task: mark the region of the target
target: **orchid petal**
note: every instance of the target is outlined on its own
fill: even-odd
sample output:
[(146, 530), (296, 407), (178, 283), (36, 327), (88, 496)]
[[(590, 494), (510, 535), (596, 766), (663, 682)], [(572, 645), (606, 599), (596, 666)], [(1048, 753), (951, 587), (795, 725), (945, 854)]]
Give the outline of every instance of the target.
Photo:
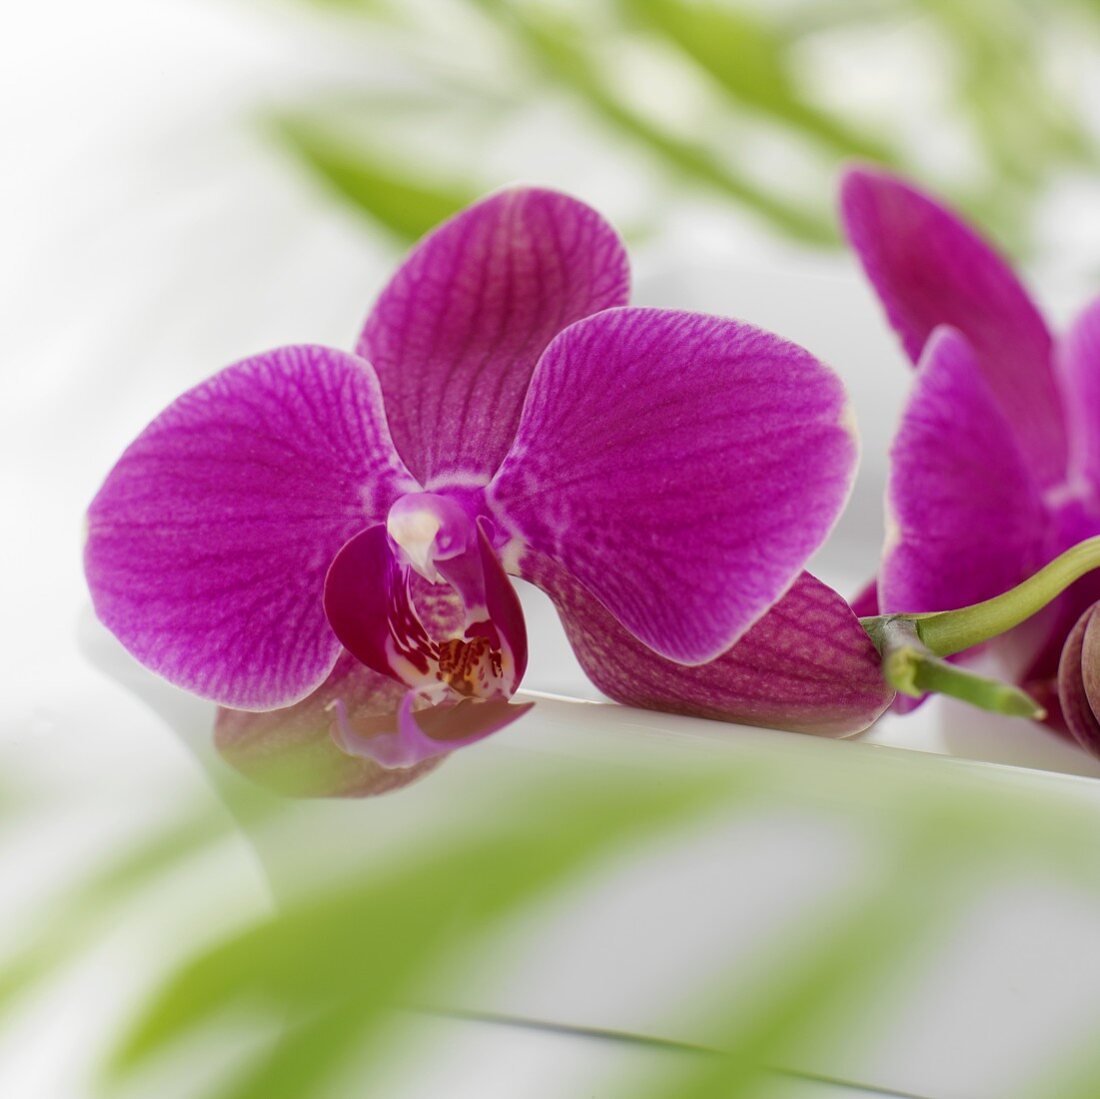
[(956, 215), (901, 180), (880, 171), (861, 169), (848, 172), (842, 185), (841, 212), (846, 232), (911, 360), (917, 363), (933, 330), (944, 323), (961, 331), (973, 346), (980, 370), (1039, 481), (1046, 486), (1060, 481), (1066, 468), (1066, 439), (1061, 399), (1051, 366), (1052, 340), (1047, 325), (1027, 292), (1005, 261)]
[(486, 738), (511, 724), (533, 707), (534, 703), (512, 703), (504, 699), (475, 700), (467, 698), (414, 710), (416, 692), (408, 691), (396, 713), (352, 719), (341, 702), (335, 704), (336, 723), (333, 729), (333, 739), (342, 752), (376, 762), (384, 768), (413, 768)]
[(572, 325), (549, 346), (533, 377), (513, 447), (486, 492), (490, 510), (518, 543), (555, 560), (595, 595), (624, 627), (661, 655), (686, 664), (705, 663), (728, 649), (793, 584), (808, 556), (824, 541), (847, 497), (856, 461), (856, 443), (848, 423), (844, 390), (836, 375), (797, 346), (740, 322), (696, 314), (648, 309), (614, 309)]
[(395, 444), (410, 468), (429, 488), (449, 480), (489, 479), (506, 452), (516, 427), (529, 379), (540, 354), (554, 336), (573, 321), (628, 300), (629, 272), (625, 252), (615, 231), (591, 208), (563, 194), (535, 188), (515, 188), (498, 193), (462, 212), (426, 237), (413, 251), (382, 294), (364, 327), (356, 350), (378, 370)]
[(1045, 514), (1037, 485), (966, 339), (947, 327), (932, 334), (891, 452), (888, 502), (894, 528), (888, 533), (878, 593), (883, 612), (925, 612), (955, 609), (1000, 594), (1024, 579), (1040, 562)]
[(420, 600), (414, 598), (415, 573), (401, 565), (393, 551), (385, 526), (379, 525), (355, 535), (335, 556), (326, 578), (324, 604), (331, 626), (341, 643), (365, 665), (411, 688), (438, 691), (444, 687), (477, 697), (510, 696), (518, 686), (527, 665), (527, 644), (523, 616), (517, 595), (480, 526), (475, 527), (476, 547), (461, 576), (457, 559), (438, 563), (443, 575), (457, 584), (442, 589), (453, 596), (462, 613), (448, 624), (426, 621)]
[(97, 614), (136, 658), (176, 685), (231, 707), (260, 710), (288, 705), (316, 689), (333, 669), (340, 648), (321, 607), (324, 575), (334, 554), (357, 531), (382, 517), (395, 496), (416, 487), (391, 445), (376, 378), (365, 363), (346, 353), (317, 347), (291, 347), (256, 356), (227, 369), (180, 397), (150, 424), (119, 460), (89, 509), (85, 567)]
[(401, 685), (364, 667), (349, 654), (343, 653), (328, 680), (310, 696), (291, 707), (261, 714), (220, 708), (215, 727), (216, 746), (224, 758), (244, 775), (287, 796), (358, 797), (375, 795), (407, 785), (433, 770), (441, 759), (439, 755), (404, 768), (385, 768), (366, 755), (341, 751), (334, 740), (336, 723), (333, 706), (339, 699), (350, 723), (367, 722), (373, 715), (385, 715), (391, 723), (406, 691)]
[(741, 638), (731, 650), (704, 666), (686, 666), (663, 659), (624, 630), (598, 601), (560, 567), (546, 558), (529, 555), (523, 559), (522, 574), (551, 594), (581, 666), (599, 689), (617, 701), (629, 705), (732, 722), (830, 736), (844, 736), (866, 729), (889, 705), (895, 693), (884, 683), (878, 652), (843, 598), (808, 573), (801, 573), (785, 596)]
[(1068, 390), (1067, 411), (1074, 462), (1074, 471), (1092, 484), (1100, 484), (1100, 298), (1079, 316), (1059, 345), (1058, 359)]
[(1094, 755), (1100, 754), (1100, 721), (1096, 718), (1100, 707), (1100, 631), (1096, 614), (1097, 604), (1093, 604), (1084, 611), (1066, 638), (1058, 667), (1057, 684), (1062, 720), (1079, 743)]

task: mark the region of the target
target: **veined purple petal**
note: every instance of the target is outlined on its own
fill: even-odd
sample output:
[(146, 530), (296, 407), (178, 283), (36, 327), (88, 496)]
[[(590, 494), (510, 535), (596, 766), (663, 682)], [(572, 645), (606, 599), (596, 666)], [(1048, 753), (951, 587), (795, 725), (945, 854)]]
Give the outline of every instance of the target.
[(594, 210), (564, 194), (536, 188), (514, 188), (495, 194), (464, 211), (429, 235), (416, 247), (380, 297), (363, 330), (357, 350), (379, 373), (395, 444), (411, 470), (430, 488), (451, 481), (488, 480), (511, 444), (532, 370), (549, 341), (571, 322), (628, 299), (629, 273), (625, 252), (616, 233)]
[(1067, 453), (1062, 403), (1052, 368), (1052, 340), (1044, 319), (1011, 269), (991, 247), (950, 211), (904, 182), (879, 170), (859, 169), (847, 173), (842, 184), (841, 211), (846, 232), (912, 361), (917, 363), (933, 330), (944, 323), (961, 331), (972, 345), (992, 394), (1017, 437), (1028, 464), (1042, 485), (1056, 484), (1065, 474)]
[(1100, 298), (1082, 312), (1058, 346), (1058, 360), (1067, 388), (1067, 416), (1069, 424), (1072, 453), (1072, 474), (1093, 486), (1094, 494), (1100, 491)]
[(143, 431), (115, 466), (89, 509), (85, 568), (96, 611), (102, 621), (141, 662), (176, 685), (231, 707), (261, 710), (293, 703), (318, 687), (334, 667), (340, 647), (325, 618), (322, 602), (324, 576), (334, 555), (355, 532), (381, 519), (395, 496), (417, 487), (393, 450), (377, 381), (367, 364), (349, 354), (318, 347), (290, 347), (255, 356), (225, 370), (180, 397)]
[[(398, 559), (385, 526), (377, 525), (351, 538), (334, 559), (325, 583), (324, 606), (333, 630), (343, 645), (368, 667), (438, 701), (467, 697), (486, 699), (512, 696), (526, 668), (527, 650), (525, 627), (517, 595), (480, 526), (465, 516), (472, 544), (454, 557), (427, 560), (445, 581), (461, 610), (456, 623), (446, 630), (425, 623), (411, 586), (418, 575)], [(417, 497), (430, 501), (431, 493)]]
[(1057, 685), (1062, 719), (1069, 730), (1082, 746), (1095, 755), (1100, 755), (1100, 721), (1096, 718), (1100, 708), (1100, 629), (1096, 613), (1097, 605), (1093, 603), (1079, 618), (1066, 639), (1058, 668)]
[(726, 721), (831, 736), (849, 735), (868, 727), (889, 705), (894, 693), (883, 681), (878, 653), (844, 599), (808, 573), (801, 573), (785, 596), (741, 638), (731, 650), (706, 665), (686, 666), (663, 659), (624, 630), (597, 600), (555, 563), (531, 554), (522, 559), (521, 573), (551, 594), (582, 667), (599, 689), (615, 700), (629, 705)]
[(955, 330), (938, 329), (929, 342), (891, 452), (888, 504), (894, 526), (888, 535), (880, 577), (879, 600), (884, 612), (924, 612), (955, 609), (997, 595), (1023, 580), (1041, 561), (1047, 516), (1026, 459), (978, 364), (968, 341)]
[(408, 691), (395, 714), (352, 718), (339, 700), (333, 706), (336, 722), (333, 728), (333, 739), (342, 752), (376, 762), (384, 768), (413, 768), (479, 741), (508, 726), (532, 708), (534, 703), (512, 703), (504, 699), (475, 700), (467, 698), (414, 710), (416, 692)]
[(596, 596), (624, 627), (661, 655), (686, 664), (704, 663), (728, 649), (794, 582), (807, 558), (824, 540), (847, 498), (857, 454), (843, 387), (835, 374), (797, 346), (737, 321), (689, 313), (646, 309), (614, 309), (572, 325), (549, 346), (533, 377), (515, 442), (486, 494), (491, 512), (519, 543), (553, 559)]
[(391, 722), (407, 691), (391, 679), (369, 670), (345, 652), (324, 684), (310, 696), (291, 707), (264, 713), (219, 709), (215, 729), (216, 745), (224, 758), (247, 777), (287, 795), (313, 797), (367, 797), (404, 786), (432, 771), (442, 758), (439, 754), (402, 768), (385, 768), (365, 754), (340, 751), (334, 739), (338, 727), (332, 705), (340, 700), (349, 723), (365, 723), (380, 715)]

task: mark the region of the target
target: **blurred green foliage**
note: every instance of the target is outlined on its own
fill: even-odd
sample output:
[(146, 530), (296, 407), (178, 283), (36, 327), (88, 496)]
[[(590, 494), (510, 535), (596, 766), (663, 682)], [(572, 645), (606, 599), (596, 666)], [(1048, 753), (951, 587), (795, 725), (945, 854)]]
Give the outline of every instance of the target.
[[(601, 1083), (600, 1094), (645, 1099), (758, 1099), (779, 1076), (826, 1080), (809, 1071), (819, 1052), (874, 1039), (875, 1024), (917, 983), (977, 903), (1004, 885), (1030, 881), (1100, 901), (1096, 800), (1084, 786), (1065, 780), (1048, 785), (954, 761), (779, 736), (718, 754), (668, 743), (620, 762), (540, 759), (541, 767), (466, 767), (462, 783), (422, 785), (418, 815), (429, 809), (416, 837), (395, 838), (410, 792), (336, 807), (279, 801), (231, 778), (224, 791), (230, 813), (205, 811), (179, 815), (54, 900), (27, 949), (0, 964), (1, 1007), (8, 1012), (95, 945), (98, 937), (166, 879), (225, 842), (240, 824), (262, 854), (276, 892), (274, 908), (241, 914), (228, 931), (199, 937), (156, 983), (106, 1057), (99, 1091), (106, 1096), (160, 1094), (157, 1069), (173, 1071), (174, 1093), (201, 1099), (293, 1099), (391, 1093), (392, 1073), (433, 1055), (415, 1025), (426, 1018), (478, 1018), (463, 1006), (495, 944), (554, 898), (572, 899), (641, 857), (729, 822), (788, 814), (845, 832), (862, 853), (860, 872), (753, 945), (751, 961), (729, 968), (745, 944), (733, 935), (728, 959), (718, 949), (703, 987), (671, 989), (665, 1016), (674, 1033), (685, 1017), (702, 1042), (694, 1046), (644, 1036), (610, 1035), (672, 1054), (653, 1071)], [(1020, 1081), (1019, 1097), (1074, 1099), (1095, 1095), (1096, 1055), (1091, 1042), (1076, 1059), (1061, 1055), (1047, 1079)], [(203, 1043), (222, 1034), (235, 1047), (232, 1066), (209, 1083), (181, 1079), (179, 1066), (204, 1062)], [(219, 903), (218, 874), (199, 869), (189, 890)], [(306, 844), (310, 874), (278, 866), (289, 848)], [(645, 967), (660, 941), (633, 950), (629, 964)]]
[[(832, 206), (836, 173), (846, 160), (865, 159), (893, 166), (947, 194), (1015, 248), (1026, 247), (1028, 205), (1062, 170), (1095, 168), (1097, 151), (1083, 102), (1066, 83), (1061, 60), (1067, 49), (1100, 51), (1100, 9), (1082, 0), (804, 0), (766, 5), (742, 0), (590, 0), (585, 4), (539, 0), (440, 0), (430, 5), (372, 0), (297, 0), (321, 12), (338, 11), (367, 58), (384, 56), (401, 62), (404, 83), (418, 82), (429, 103), (404, 137), (486, 124), (487, 101), (505, 103), (514, 121), (550, 98), (564, 98), (576, 110), (576, 128), (602, 131), (607, 154), (631, 189), (638, 155), (649, 161), (649, 178), (711, 195), (751, 212), (782, 234), (818, 246), (837, 242)], [(402, 243), (414, 239), (432, 214), (453, 212), (471, 195), (531, 174), (524, 154), (449, 159), (402, 137), (376, 80), (371, 105), (333, 125), (333, 104), (346, 101), (346, 86), (299, 107), (281, 131), (290, 150), (335, 191)], [(912, 45), (911, 56), (877, 74), (882, 92), (855, 106), (835, 86), (898, 45)], [(939, 148), (946, 133), (966, 148), (961, 164), (941, 168)], [(683, 104), (657, 103), (648, 76), (673, 92), (684, 88)], [(878, 101), (907, 100), (912, 118), (883, 116)], [(554, 182), (569, 187), (569, 173), (563, 164)]]
[(343, 198), (401, 239), (415, 240), (477, 197), (475, 193), (460, 186), (431, 186), (417, 173), (402, 172), (386, 155), (375, 152), (364, 144), (353, 144), (327, 133), (324, 125), (310, 119), (287, 116), (279, 120), (277, 135), (289, 150), (326, 182)]

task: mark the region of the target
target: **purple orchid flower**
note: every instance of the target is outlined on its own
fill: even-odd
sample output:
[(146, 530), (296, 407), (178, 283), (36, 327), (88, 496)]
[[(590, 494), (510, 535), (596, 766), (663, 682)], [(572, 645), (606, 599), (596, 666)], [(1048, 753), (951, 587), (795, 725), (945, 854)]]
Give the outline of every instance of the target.
[(283, 347), (229, 367), (175, 401), (129, 446), (91, 505), (85, 563), (97, 615), (140, 661), (172, 682), (220, 704), (216, 735), (223, 755), (251, 775), (276, 767), (295, 792), (358, 795), (402, 785), (433, 767), (446, 753), (500, 730), (528, 707), (510, 702), (527, 664), (523, 616), (507, 573), (536, 583), (556, 600), (585, 669), (615, 698), (665, 708), (837, 734), (864, 728), (889, 704), (876, 653), (845, 601), (801, 569), (831, 528), (848, 495), (857, 454), (838, 377), (800, 348), (736, 320), (627, 306), (629, 269), (621, 241), (595, 211), (560, 193), (524, 188), (500, 192), (462, 212), (420, 242), (382, 293), (352, 354), (320, 347)]
[[(888, 494), (888, 534), (878, 581), (855, 602), (860, 614), (941, 611), (976, 603), (1009, 590), (1065, 550), (1100, 531), (1100, 433), (1091, 419), (1100, 405), (1100, 301), (1084, 312), (1063, 338), (1056, 340), (1021, 282), (993, 248), (949, 210), (903, 181), (875, 169), (849, 171), (843, 182), (841, 208), (847, 235), (918, 373), (892, 449)], [(1100, 594), (1100, 581), (1086, 576), (1030, 622), (992, 643), (1023, 687), (1045, 705), (1052, 726), (1066, 727), (1057, 698), (1058, 658), (1074, 624)]]

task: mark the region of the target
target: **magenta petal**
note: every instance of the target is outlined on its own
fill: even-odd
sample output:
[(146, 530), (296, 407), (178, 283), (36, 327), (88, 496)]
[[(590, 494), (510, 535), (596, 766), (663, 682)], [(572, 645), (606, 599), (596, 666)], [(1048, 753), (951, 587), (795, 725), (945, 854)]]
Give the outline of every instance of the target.
[(226, 705), (259, 710), (290, 704), (315, 689), (333, 668), (340, 648), (321, 607), (324, 577), (332, 557), (355, 532), (382, 517), (395, 496), (415, 486), (390, 443), (377, 380), (365, 363), (346, 353), (317, 347), (292, 347), (259, 355), (226, 369), (179, 398), (145, 429), (117, 463), (89, 509), (85, 567), (97, 615), (141, 662), (176, 685)]
[(1058, 668), (1057, 683), (1062, 720), (1081, 745), (1095, 755), (1100, 755), (1100, 722), (1097, 718), (1097, 712), (1100, 708), (1100, 631), (1096, 614), (1097, 604), (1092, 604), (1080, 617), (1066, 638)]
[(648, 309), (615, 309), (572, 325), (550, 345), (535, 372), (513, 448), (486, 493), (490, 506), (504, 527), (524, 545), (557, 561), (594, 594), (627, 629), (660, 654), (683, 663), (703, 663), (728, 649), (786, 590), (830, 530), (847, 497), (857, 457), (843, 387), (831, 371), (798, 347), (740, 322), (696, 314)]
[(917, 363), (934, 328), (946, 324), (958, 329), (970, 342), (993, 395), (1018, 438), (1031, 468), (1044, 486), (1058, 482), (1066, 469), (1066, 440), (1061, 400), (1051, 365), (1052, 340), (1044, 319), (1011, 269), (991, 247), (951, 212), (909, 185), (881, 171), (861, 169), (848, 172), (842, 184), (841, 211), (846, 232), (912, 361)]
[(1073, 457), (1073, 472), (1095, 485), (1100, 485), (1100, 298), (1079, 316), (1058, 346), (1058, 359), (1068, 390), (1067, 412)]
[(336, 722), (333, 728), (333, 738), (338, 747), (347, 754), (374, 761), (386, 768), (412, 768), (479, 741), (508, 726), (531, 709), (534, 703), (515, 704), (503, 699), (480, 700), (464, 699), (414, 710), (416, 694), (411, 690), (405, 696), (395, 714), (352, 718), (338, 702), (334, 708)]
[(410, 469), (430, 488), (451, 479), (490, 478), (511, 443), (532, 370), (540, 354), (553, 337), (571, 322), (628, 299), (629, 273), (625, 252), (617, 235), (594, 210), (564, 194), (532, 187), (503, 190), (466, 210), (431, 233), (413, 251), (382, 294), (359, 337), (358, 353), (373, 363), (381, 381), (394, 440)]
[(830, 736), (843, 736), (865, 729), (889, 706), (894, 694), (883, 681), (878, 653), (844, 599), (808, 573), (802, 573), (788, 592), (731, 650), (706, 665), (686, 666), (665, 660), (623, 630), (596, 600), (554, 563), (530, 555), (523, 561), (522, 572), (552, 596), (581, 665), (597, 687), (612, 698), (629, 705), (732, 722)]
[(358, 797), (374, 795), (404, 786), (433, 770), (442, 757), (437, 756), (405, 768), (385, 768), (367, 756), (340, 751), (334, 740), (335, 718), (332, 708), (337, 699), (343, 703), (349, 722), (365, 722), (382, 714), (392, 723), (406, 690), (400, 685), (371, 671), (345, 652), (327, 680), (318, 690), (292, 707), (259, 714), (220, 708), (215, 729), (216, 745), (224, 758), (247, 777), (287, 795), (313, 797)]
[(894, 527), (888, 534), (878, 593), (883, 612), (925, 612), (953, 609), (995, 596), (1023, 580), (1040, 562), (1046, 514), (1025, 458), (976, 362), (973, 350), (960, 334), (947, 328), (937, 331), (929, 342), (892, 449), (888, 499)]

